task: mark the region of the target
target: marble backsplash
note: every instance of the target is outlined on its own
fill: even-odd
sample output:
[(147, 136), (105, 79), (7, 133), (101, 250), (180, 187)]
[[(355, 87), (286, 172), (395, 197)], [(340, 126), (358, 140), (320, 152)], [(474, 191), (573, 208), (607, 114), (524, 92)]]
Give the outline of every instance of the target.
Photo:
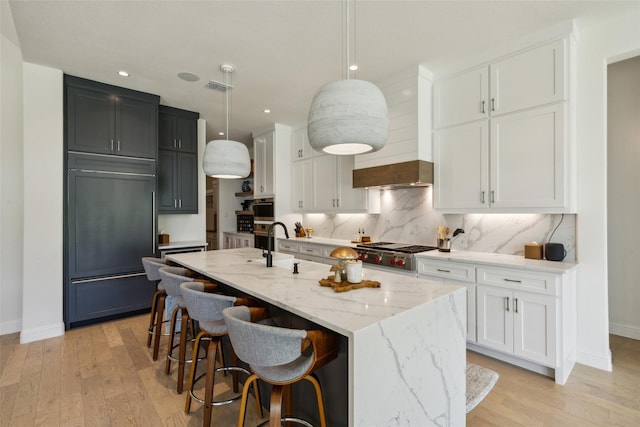
[(371, 236), (372, 240), (431, 245), (435, 246), (437, 226), (446, 225), (453, 229), (462, 228), (465, 232), (452, 239), (452, 249), (520, 255), (524, 254), (524, 244), (530, 242), (547, 243), (552, 234), (551, 241), (564, 244), (567, 254), (565, 261), (575, 262), (576, 214), (442, 214), (432, 209), (432, 187), (381, 190), (381, 214), (303, 214), (303, 224), (314, 229), (313, 235), (341, 239), (353, 239), (359, 228), (364, 228), (365, 234)]

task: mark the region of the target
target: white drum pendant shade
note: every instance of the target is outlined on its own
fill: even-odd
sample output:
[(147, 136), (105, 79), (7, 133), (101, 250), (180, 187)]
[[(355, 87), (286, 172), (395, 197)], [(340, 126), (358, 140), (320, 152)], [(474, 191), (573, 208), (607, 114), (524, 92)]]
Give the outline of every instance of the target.
[(230, 179), (237, 178), (246, 178), (250, 173), (250, 157), (248, 149), (245, 145), (239, 142), (230, 140), (211, 140), (206, 146), (203, 161), (203, 169), (206, 175), (217, 178), (226, 178)]
[(312, 101), (308, 119), (308, 136), (310, 144), (315, 150), (331, 154), (342, 155), (359, 154), (379, 150), (386, 144), (388, 136), (388, 108), (383, 94), (377, 86), (367, 81), (361, 80), (340, 80), (325, 85), (317, 92)]

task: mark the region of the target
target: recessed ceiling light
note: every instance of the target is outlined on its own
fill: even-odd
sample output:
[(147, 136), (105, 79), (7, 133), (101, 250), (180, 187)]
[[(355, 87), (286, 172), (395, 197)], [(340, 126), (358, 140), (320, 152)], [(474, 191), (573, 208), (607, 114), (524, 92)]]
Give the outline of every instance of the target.
[(127, 71), (121, 70), (117, 73), (121, 76), (124, 77), (128, 77), (129, 75), (129, 73)]
[(269, 109), (264, 109), (264, 111), (263, 109), (264, 113), (268, 114), (272, 111)]
[(200, 78), (199, 76), (193, 73), (189, 72), (180, 72), (182, 73), (178, 73), (178, 77), (183, 80), (186, 81), (191, 82), (195, 82), (199, 80)]
[(218, 132), (219, 137), (220, 136), (224, 136), (226, 134), (223, 132)]
[(358, 70), (358, 65), (354, 64), (353, 64), (349, 66), (349, 70), (351, 71), (355, 71)]

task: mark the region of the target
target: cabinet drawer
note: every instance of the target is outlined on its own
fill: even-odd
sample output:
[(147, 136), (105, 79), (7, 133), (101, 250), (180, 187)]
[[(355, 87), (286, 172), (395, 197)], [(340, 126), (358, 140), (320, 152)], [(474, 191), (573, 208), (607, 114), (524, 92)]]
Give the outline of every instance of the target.
[(419, 275), (426, 275), (440, 277), (452, 280), (456, 280), (468, 282), (476, 282), (475, 269), (475, 265), (444, 261), (437, 261), (417, 258), (417, 269)]
[(552, 295), (557, 295), (558, 288), (557, 283), (559, 276), (548, 274), (506, 269), (477, 267), (477, 283), (503, 287), (517, 290), (521, 290)]
[(278, 251), (281, 252), (294, 253), (294, 254), (299, 252), (299, 247), (297, 243), (286, 242), (284, 241), (279, 241), (278, 244)]
[(321, 257), (323, 256), (323, 251), (321, 246), (309, 245), (305, 245), (301, 244), (300, 246), (299, 244), (299, 253), (309, 255)]

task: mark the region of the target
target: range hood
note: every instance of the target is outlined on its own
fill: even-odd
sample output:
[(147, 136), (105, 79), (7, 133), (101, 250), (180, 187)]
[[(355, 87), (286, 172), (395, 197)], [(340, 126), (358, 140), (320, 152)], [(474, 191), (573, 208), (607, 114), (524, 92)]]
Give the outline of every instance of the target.
[(433, 163), (421, 160), (410, 161), (353, 170), (352, 174), (353, 180), (353, 188), (370, 188), (374, 187), (387, 188), (407, 188), (419, 186), (429, 186), (433, 184)]

